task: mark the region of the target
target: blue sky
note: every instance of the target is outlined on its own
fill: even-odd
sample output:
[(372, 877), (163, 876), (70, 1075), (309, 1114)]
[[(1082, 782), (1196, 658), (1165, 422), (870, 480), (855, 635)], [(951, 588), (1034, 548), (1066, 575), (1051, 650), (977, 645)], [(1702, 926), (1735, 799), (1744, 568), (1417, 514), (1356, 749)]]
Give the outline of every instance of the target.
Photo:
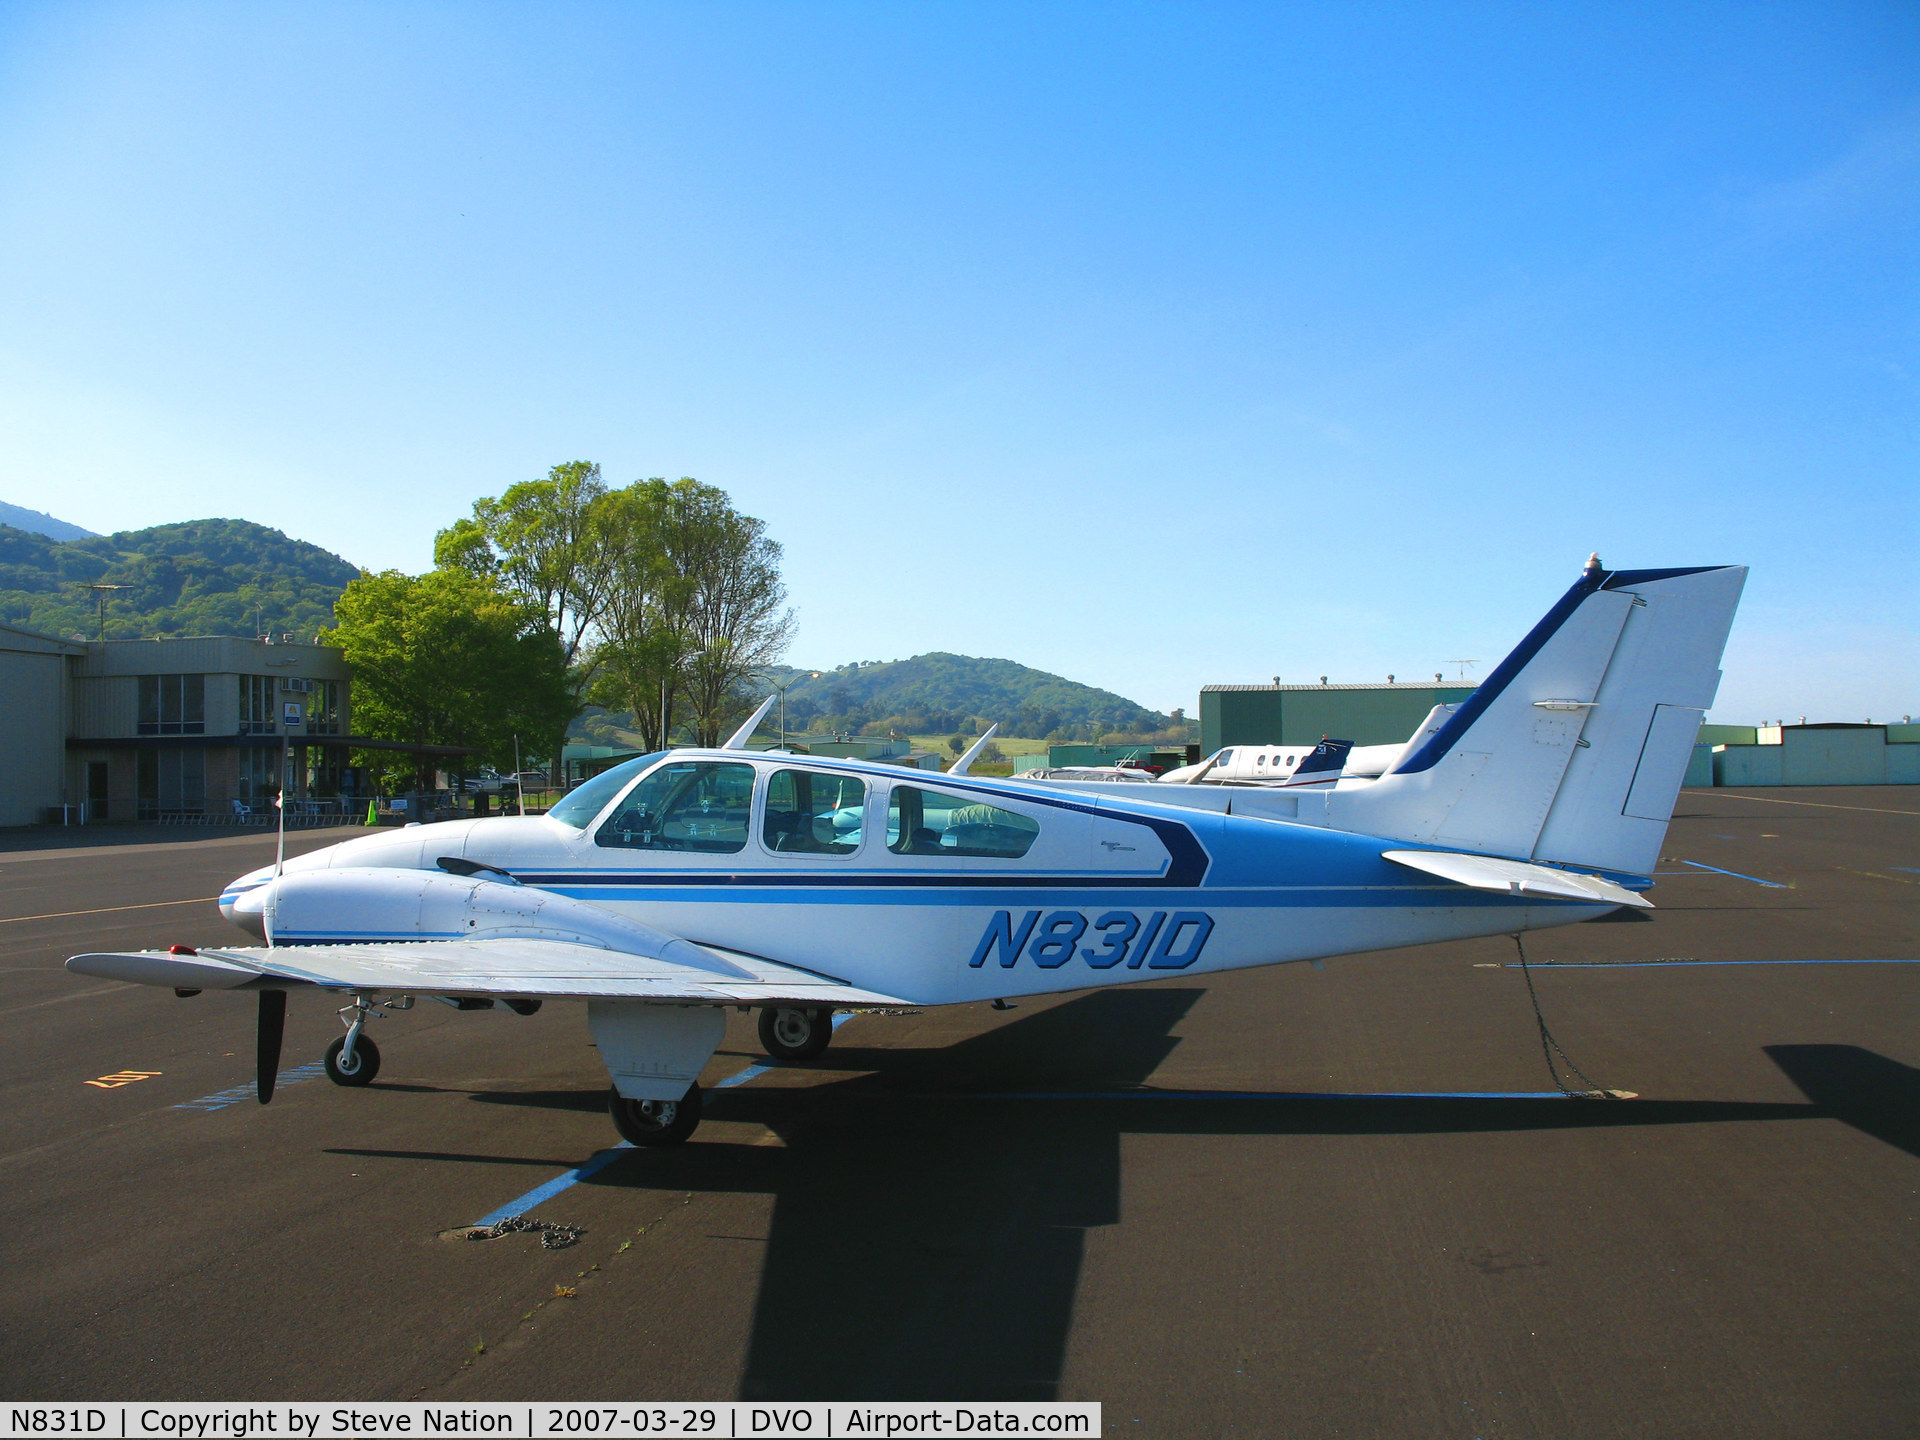
[(945, 650), (1010, 657), (1170, 709), (1212, 682), (1485, 672), (1598, 550), (1610, 566), (1743, 562), (1754, 566), (1714, 719), (1857, 719), (1920, 711), (1915, 565), (1920, 466), (1920, 9), (1909, 5), (151, 5), (15, 4), (0, 9), (0, 497), (103, 531), (216, 514), (269, 523), (370, 567), (427, 568), (433, 533), (485, 495), (566, 459), (597, 459), (610, 480), (690, 474), (725, 488), (785, 545), (803, 665)]

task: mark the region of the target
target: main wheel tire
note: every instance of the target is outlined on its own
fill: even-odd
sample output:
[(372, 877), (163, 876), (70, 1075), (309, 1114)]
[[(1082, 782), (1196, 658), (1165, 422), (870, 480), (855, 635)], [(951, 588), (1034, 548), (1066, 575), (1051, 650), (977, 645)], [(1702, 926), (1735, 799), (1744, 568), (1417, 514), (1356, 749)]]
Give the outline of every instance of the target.
[(758, 1022), (759, 1039), (769, 1054), (782, 1061), (803, 1061), (817, 1056), (827, 1048), (833, 1033), (832, 1012), (829, 1008), (768, 1007), (761, 1010)]
[(609, 1111), (615, 1127), (622, 1138), (635, 1146), (664, 1146), (685, 1143), (700, 1123), (702, 1108), (702, 1091), (695, 1082), (679, 1101), (630, 1100), (620, 1094), (616, 1088), (609, 1091)]
[(371, 1084), (379, 1072), (381, 1060), (380, 1052), (370, 1037), (363, 1034), (354, 1041), (353, 1066), (350, 1070), (342, 1067), (341, 1058), (345, 1045), (344, 1035), (333, 1041), (325, 1053), (325, 1067), (328, 1078), (339, 1086), (360, 1087)]

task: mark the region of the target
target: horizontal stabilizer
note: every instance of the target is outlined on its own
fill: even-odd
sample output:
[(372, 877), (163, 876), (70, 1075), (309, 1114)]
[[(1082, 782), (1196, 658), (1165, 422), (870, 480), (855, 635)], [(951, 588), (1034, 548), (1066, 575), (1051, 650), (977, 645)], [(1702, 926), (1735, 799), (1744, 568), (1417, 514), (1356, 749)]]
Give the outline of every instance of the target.
[(777, 1003), (848, 1007), (890, 1007), (911, 1002), (839, 982), (833, 978), (732, 951), (714, 952), (728, 963), (726, 973), (569, 941), (503, 938), (231, 948), (189, 956), (157, 951), (79, 955), (66, 962), (69, 971), (136, 983), (194, 989), (274, 986), (280, 980), (332, 988), (418, 994), (493, 995), (627, 999), (679, 1003)]
[(1383, 852), (1383, 859), (1473, 888), (1515, 895), (1533, 895), (1603, 904), (1653, 908), (1651, 902), (1639, 894), (1602, 877), (1494, 857), (1439, 851), (1395, 851)]

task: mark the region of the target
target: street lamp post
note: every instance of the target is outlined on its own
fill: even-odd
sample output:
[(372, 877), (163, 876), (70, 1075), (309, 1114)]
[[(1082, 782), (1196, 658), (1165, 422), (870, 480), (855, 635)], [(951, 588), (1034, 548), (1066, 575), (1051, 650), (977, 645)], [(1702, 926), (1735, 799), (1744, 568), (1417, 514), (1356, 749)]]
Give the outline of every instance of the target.
[[(660, 681), (660, 719), (659, 742), (663, 749), (668, 748), (668, 712), (667, 708), (668, 676), (667, 668), (663, 668)], [(708, 654), (708, 649), (703, 649), (678, 658), (675, 662), (676, 667), (701, 658)]]
[(804, 679), (819, 678), (820, 672), (808, 672), (802, 675), (796, 675), (784, 685), (775, 685), (779, 698), (779, 748), (784, 750), (786, 746), (784, 711), (785, 697), (787, 690)]

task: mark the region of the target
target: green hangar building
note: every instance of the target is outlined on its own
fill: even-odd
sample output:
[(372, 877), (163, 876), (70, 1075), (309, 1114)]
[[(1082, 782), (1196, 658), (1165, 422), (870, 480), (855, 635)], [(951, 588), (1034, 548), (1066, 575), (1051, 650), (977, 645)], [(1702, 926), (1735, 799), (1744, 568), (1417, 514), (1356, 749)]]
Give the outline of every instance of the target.
[(1205, 756), (1227, 745), (1313, 745), (1324, 737), (1351, 741), (1360, 747), (1406, 741), (1436, 704), (1461, 702), (1474, 692), (1474, 685), (1433, 683), (1323, 684), (1313, 685), (1206, 685), (1199, 693), (1200, 753)]

